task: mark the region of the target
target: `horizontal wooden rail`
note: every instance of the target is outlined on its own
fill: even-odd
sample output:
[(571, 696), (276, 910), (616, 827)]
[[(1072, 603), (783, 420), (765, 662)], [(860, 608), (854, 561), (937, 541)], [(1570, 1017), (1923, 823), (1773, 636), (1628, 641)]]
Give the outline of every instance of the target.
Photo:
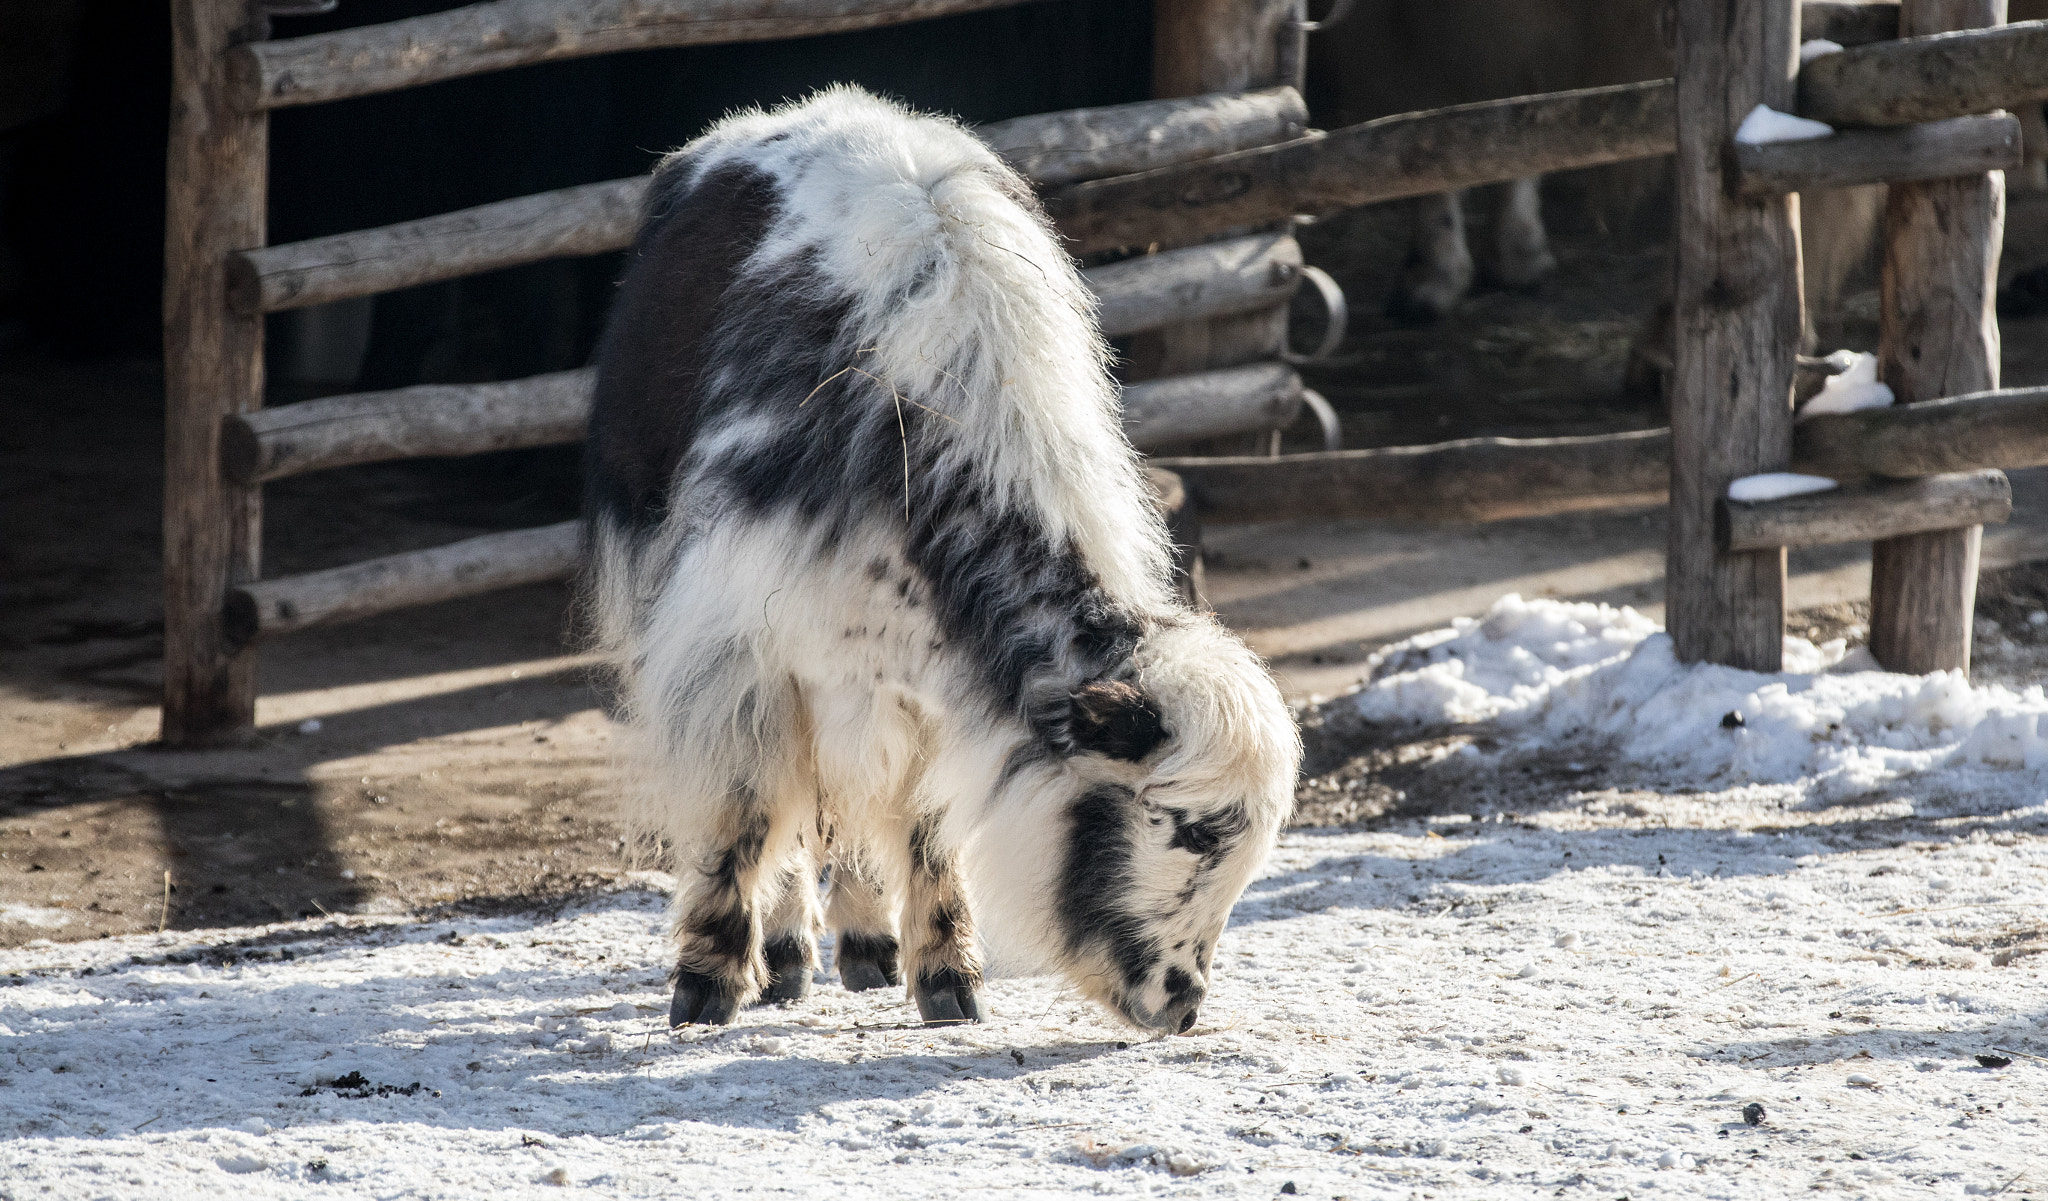
[[(395, 610), (572, 575), (577, 565), (579, 522), (570, 521), (551, 526), (487, 535), (425, 550), (392, 555), (328, 570), (261, 581), (229, 590), (224, 621), (228, 636), (237, 646), (318, 625), (335, 624)], [(1289, 424), (1300, 403), (1301, 382), (1291, 369), (1274, 363), (1148, 382), (1126, 390), (1127, 425), (1136, 441), (1156, 436), (1171, 442)]]
[[(400, 458), (462, 455), (578, 441), (585, 435), (593, 373), (583, 368), (500, 383), (422, 386), (317, 399), (225, 418), (222, 431), (222, 466), (228, 480), (246, 486), (312, 471)], [(1101, 299), (1102, 328), (1113, 337), (1184, 321), (1258, 310), (1285, 303), (1300, 282), (1301, 251), (1290, 235), (1262, 234), (1129, 260), (1082, 273)]]
[(585, 436), (593, 374), (588, 368), (504, 382), (468, 385), (428, 385), (323, 398), (229, 417), (222, 427), (222, 465), (229, 481), (247, 486), (317, 470), (399, 458), (463, 455), (579, 441)]
[(1867, 541), (2006, 521), (2012, 510), (2011, 486), (2003, 471), (1988, 470), (1901, 481), (1889, 481), (1765, 501), (1745, 502), (1722, 498), (1716, 516), (1716, 539), (1724, 551), (1749, 551)]
[[(239, 313), (275, 312), (364, 296), (553, 258), (604, 253), (630, 246), (640, 223), (650, 177), (640, 176), (541, 193), (401, 223), (234, 253), (228, 260), (228, 299)], [(1039, 169), (1055, 172), (1050, 182), (1110, 175), (1201, 159), (1298, 135), (1306, 119), (1305, 106), (1293, 88), (1240, 95), (1206, 96), (1028, 116), (980, 130), (993, 147), (1037, 182)], [(1048, 155), (1061, 138), (1076, 139), (1067, 149)], [(1162, 131), (1155, 141), (1141, 135), (1146, 128)], [(1081, 118), (1099, 123), (1091, 134)]]
[(231, 52), (229, 66), (240, 106), (250, 111), (317, 103), (385, 92), (514, 67), (630, 50), (785, 39), (846, 32), (1015, 5), (1023, 0), (495, 0), (423, 16), (309, 36), (244, 44)]
[(391, 225), (234, 253), (227, 261), (228, 300), (242, 314), (282, 311), (370, 295), (554, 258), (598, 254), (630, 246), (640, 224), (649, 177), (641, 176), (551, 191)]
[(2048, 98), (2048, 21), (2030, 21), (2009, 25), (1878, 42), (1822, 56), (1805, 64), (1799, 72), (1799, 114), (1836, 125), (1899, 125), (1920, 123), (2008, 108)]
[(1071, 185), (1048, 194), (1047, 206), (1077, 255), (1132, 246), (1186, 244), (1229, 228), (1552, 172), (1672, 153), (1675, 143), (1675, 91), (1670, 79), (1478, 103), (1385, 118), (1294, 141), (1132, 175)]
[(1794, 460), (1798, 470), (1839, 478), (1873, 475), (1907, 478), (1993, 468), (2012, 469), (2048, 465), (2048, 387), (2004, 389), (1849, 413), (1818, 416), (1799, 422), (1795, 432)]
[(518, 585), (568, 577), (576, 570), (580, 522), (571, 521), (549, 526), (481, 536), (434, 548), (382, 557), (338, 568), (262, 581), (229, 590), (224, 621), (228, 637), (239, 645), (317, 625), (339, 623), (399, 609), (489, 592)]
[(1142, 382), (1123, 389), (1123, 427), (1132, 444), (1140, 450), (1233, 434), (1286, 428), (1297, 418), (1302, 402), (1302, 382), (1294, 370), (1282, 364), (1264, 363)]
[(974, 132), (1016, 170), (1043, 187), (1139, 172), (1301, 137), (1309, 125), (1307, 108), (1299, 93), (1290, 86), (1236, 94), (1216, 94), (1037, 114), (977, 127)]
[(1275, 458), (1248, 457), (1156, 459), (1153, 464), (1180, 474), (1205, 523), (1239, 523), (1311, 518), (1493, 519), (1547, 514), (1624, 503), (1661, 504), (1668, 484), (1669, 430), (1655, 429), (1617, 434), (1538, 439), (1475, 438), (1434, 445), (1288, 455)]
[(1754, 197), (1869, 184), (1955, 177), (2016, 168), (2023, 163), (2022, 131), (2018, 118), (2003, 114), (1958, 118), (1897, 128), (1844, 130), (1828, 137), (1802, 141), (1734, 146), (1742, 191)]
[(1871, 3), (1860, 0), (1803, 0), (1800, 11), (1802, 41), (1824, 39), (1847, 47), (1896, 38), (1900, 27), (1900, 4), (1895, 0), (1877, 0)]
[(1099, 321), (1104, 335), (1114, 337), (1160, 328), (1171, 324), (1262, 310), (1286, 303), (1301, 284), (1302, 251), (1293, 237), (1282, 234), (1261, 234), (1150, 255), (1084, 271), (1082, 276), (1100, 299)]

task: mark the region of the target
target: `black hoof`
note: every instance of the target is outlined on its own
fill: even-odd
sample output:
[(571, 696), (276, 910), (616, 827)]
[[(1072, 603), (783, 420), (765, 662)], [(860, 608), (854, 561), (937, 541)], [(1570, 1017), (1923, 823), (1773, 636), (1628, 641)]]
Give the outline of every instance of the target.
[(791, 1002), (803, 1000), (808, 994), (813, 980), (809, 949), (798, 936), (783, 936), (769, 942), (764, 949), (765, 962), (769, 972), (769, 982), (761, 997), (762, 1002)]
[(921, 1017), (927, 1025), (949, 1025), (980, 1021), (981, 1017), (973, 984), (952, 969), (942, 969), (917, 981), (915, 996)]
[(888, 986), (900, 986), (901, 978), (898, 966), (898, 944), (894, 938), (886, 935), (870, 935), (843, 933), (838, 940), (835, 961), (843, 984), (849, 991), (861, 991)]
[(686, 969), (678, 969), (669, 1017), (670, 1028), (691, 1024), (722, 1025), (732, 1023), (738, 1011), (738, 997), (728, 992), (712, 977)]

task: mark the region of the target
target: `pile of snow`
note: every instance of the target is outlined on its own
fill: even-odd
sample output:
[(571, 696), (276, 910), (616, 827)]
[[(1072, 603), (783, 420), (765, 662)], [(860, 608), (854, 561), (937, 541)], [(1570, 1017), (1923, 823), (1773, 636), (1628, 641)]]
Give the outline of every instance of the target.
[(1826, 413), (1844, 413), (1893, 405), (1896, 396), (1889, 386), (1877, 380), (1878, 360), (1875, 354), (1839, 350), (1828, 356), (1827, 361), (1836, 372), (1826, 379), (1821, 390), (1798, 413), (1800, 419)]
[(1744, 118), (1735, 135), (1736, 143), (1752, 145), (1809, 140), (1831, 136), (1834, 132), (1833, 128), (1825, 123), (1781, 112), (1760, 103)]
[(2002, 686), (1972, 687), (1960, 672), (1912, 676), (1876, 671), (1866, 651), (1848, 655), (1841, 639), (1817, 646), (1798, 638), (1786, 639), (1785, 672), (1766, 674), (1707, 664), (1681, 665), (1658, 624), (1631, 609), (1509, 595), (1486, 615), (1392, 645), (1370, 660), (1370, 682), (1344, 700), (1375, 723), (1487, 723), (1525, 743), (1598, 741), (1621, 760), (1694, 785), (1808, 781), (1825, 795), (1846, 796), (1903, 777), (1956, 766), (2035, 771), (2048, 766), (2048, 700), (2039, 684), (2018, 693)]
[(1753, 502), (1770, 500), (1831, 490), (1838, 486), (1836, 481), (1825, 477), (1786, 472), (1775, 472), (1742, 477), (1731, 482), (1727, 490), (1728, 499), (1742, 502)]

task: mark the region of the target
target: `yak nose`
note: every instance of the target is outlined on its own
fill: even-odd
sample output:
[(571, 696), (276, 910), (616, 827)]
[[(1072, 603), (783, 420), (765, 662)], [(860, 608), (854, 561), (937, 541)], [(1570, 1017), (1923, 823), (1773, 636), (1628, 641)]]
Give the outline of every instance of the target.
[(1177, 969), (1168, 973), (1166, 982), (1170, 999), (1153, 1024), (1155, 1028), (1184, 1033), (1192, 1029), (1197, 1020), (1200, 1006), (1206, 995), (1206, 989), (1200, 981)]

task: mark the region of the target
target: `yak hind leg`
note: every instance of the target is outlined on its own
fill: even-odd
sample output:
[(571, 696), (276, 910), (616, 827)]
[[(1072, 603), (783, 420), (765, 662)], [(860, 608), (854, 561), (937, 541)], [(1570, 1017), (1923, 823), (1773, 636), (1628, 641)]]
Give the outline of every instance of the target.
[(743, 789), (695, 868), (679, 864), (684, 890), (675, 926), (678, 954), (669, 1024), (730, 1024), (739, 1009), (771, 983), (770, 965), (764, 955), (762, 911), (766, 889), (783, 882), (794, 823), (759, 801), (751, 791)]
[(768, 979), (760, 998), (762, 1002), (796, 1002), (808, 996), (814, 974), (818, 967), (817, 936), (820, 923), (820, 910), (816, 886), (817, 866), (806, 839), (780, 880), (779, 899), (765, 921), (763, 956)]
[(910, 869), (902, 920), (905, 976), (912, 982), (910, 992), (928, 1026), (981, 1021), (977, 996), (982, 980), (981, 964), (975, 951), (972, 920), (961, 885), (956, 858), (938, 848), (931, 826), (921, 821), (911, 830), (909, 852)]
[(851, 991), (864, 991), (879, 987), (900, 985), (899, 945), (895, 936), (884, 887), (859, 863), (845, 862), (834, 864), (827, 921), (838, 933), (834, 962), (844, 986)]

